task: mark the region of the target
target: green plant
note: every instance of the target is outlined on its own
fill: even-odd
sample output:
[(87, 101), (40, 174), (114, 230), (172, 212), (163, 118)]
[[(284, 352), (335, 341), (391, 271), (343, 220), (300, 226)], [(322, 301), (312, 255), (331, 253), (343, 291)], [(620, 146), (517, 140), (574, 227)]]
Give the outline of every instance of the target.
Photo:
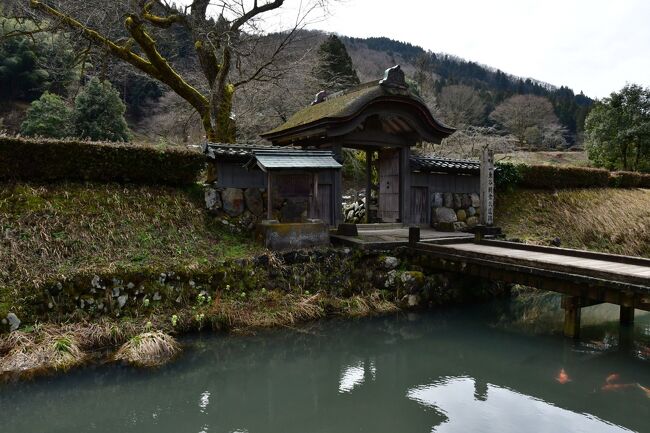
[(108, 81), (101, 81), (97, 78), (93, 78), (80, 92), (75, 99), (75, 106), (74, 121), (77, 136), (92, 140), (123, 141), (129, 141), (130, 135), (124, 116), (126, 108), (122, 101), (118, 92)]
[(509, 162), (499, 162), (495, 164), (495, 185), (498, 190), (509, 191), (515, 188), (522, 180), (522, 176), (517, 165)]
[(110, 143), (96, 143), (71, 140), (29, 139), (0, 135), (0, 179), (50, 180), (88, 180), (106, 182), (129, 182), (149, 184), (185, 185), (194, 184), (205, 164), (205, 157), (197, 152), (180, 149), (168, 148), (163, 151), (155, 147)]
[(609, 183), (609, 172), (604, 169), (589, 168), (566, 166), (530, 165), (520, 165), (518, 168), (521, 178), (520, 184), (525, 187), (539, 189), (587, 188), (598, 188), (607, 187)]
[(26, 118), (21, 125), (21, 133), (26, 136), (38, 136), (50, 138), (64, 138), (73, 134), (70, 125), (72, 117), (72, 111), (66, 104), (64, 100), (56, 95), (45, 91), (40, 98), (32, 102), (30, 106), (27, 110)]
[(171, 318), (171, 323), (173, 327), (176, 327), (178, 323), (179, 319), (177, 315), (175, 313)]

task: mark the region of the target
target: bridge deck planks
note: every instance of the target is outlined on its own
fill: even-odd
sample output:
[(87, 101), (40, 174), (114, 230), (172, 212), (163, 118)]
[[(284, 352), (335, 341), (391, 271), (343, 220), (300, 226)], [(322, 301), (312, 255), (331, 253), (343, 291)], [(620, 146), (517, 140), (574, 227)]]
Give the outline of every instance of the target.
[(622, 275), (637, 277), (646, 277), (650, 276), (650, 268), (646, 266), (637, 265), (604, 260), (580, 257), (571, 257), (564, 254), (556, 254), (543, 252), (522, 250), (490, 245), (484, 245), (471, 242), (464, 243), (446, 244), (444, 247), (452, 250), (489, 255), (496, 258), (501, 257), (546, 263), (561, 266), (568, 266), (582, 268), (586, 270), (605, 271)]

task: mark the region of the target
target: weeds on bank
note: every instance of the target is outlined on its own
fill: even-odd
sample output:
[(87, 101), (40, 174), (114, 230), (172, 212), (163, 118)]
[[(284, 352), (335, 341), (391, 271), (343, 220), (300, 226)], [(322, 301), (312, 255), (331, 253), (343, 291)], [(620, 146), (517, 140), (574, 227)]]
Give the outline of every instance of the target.
[(140, 334), (133, 337), (119, 348), (113, 359), (120, 361), (124, 361), (139, 367), (154, 367), (162, 365), (168, 362), (180, 353), (180, 347), (177, 341), (172, 337), (160, 331), (153, 331)]

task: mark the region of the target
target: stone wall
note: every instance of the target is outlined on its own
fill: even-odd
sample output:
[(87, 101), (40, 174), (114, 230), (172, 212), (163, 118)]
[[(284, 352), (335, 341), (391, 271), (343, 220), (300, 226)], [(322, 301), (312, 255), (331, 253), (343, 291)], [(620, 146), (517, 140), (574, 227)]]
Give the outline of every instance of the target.
[[(215, 216), (225, 225), (234, 231), (248, 231), (253, 229), (258, 222), (267, 218), (267, 194), (266, 189), (256, 188), (218, 188), (208, 184), (204, 191), (206, 207), (211, 214)], [(297, 197), (278, 199), (274, 193), (273, 208), (273, 219), (283, 222), (303, 222), (307, 220), (309, 208), (309, 198)]]
[(215, 299), (231, 294), (244, 297), (256, 291), (274, 290), (292, 292), (326, 293), (331, 296), (343, 299), (379, 291), (384, 298), (404, 308), (424, 307), (484, 300), (506, 293), (504, 286), (484, 280), (428, 269), (405, 248), (387, 252), (377, 252), (329, 248), (323, 249), (289, 251), (284, 253), (264, 254), (254, 258), (228, 260), (189, 269), (151, 269), (146, 271), (94, 273), (72, 275), (34, 288), (30, 301), (21, 300), (19, 305), (11, 306), (1, 319), (0, 333), (38, 322), (61, 322), (103, 317), (137, 317), (145, 314), (154, 313), (168, 318), (177, 313), (193, 314), (193, 309), (201, 299)]
[(432, 206), (432, 226), (443, 231), (462, 231), (473, 227), (480, 223), (480, 198), (478, 193), (465, 194), (463, 193), (443, 193), (437, 192), (432, 194), (431, 200)]
[(208, 185), (204, 191), (206, 207), (210, 213), (216, 217), (225, 225), (234, 231), (241, 231), (252, 230), (257, 222), (266, 218), (266, 190), (258, 188), (218, 188)]

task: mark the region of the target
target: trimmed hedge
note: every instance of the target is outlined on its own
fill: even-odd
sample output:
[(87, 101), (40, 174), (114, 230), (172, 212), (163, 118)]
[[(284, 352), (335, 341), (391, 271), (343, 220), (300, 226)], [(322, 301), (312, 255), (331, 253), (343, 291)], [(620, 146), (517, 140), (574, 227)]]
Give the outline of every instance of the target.
[(201, 153), (183, 149), (168, 148), (164, 150), (151, 146), (112, 143), (41, 139), (29, 139), (4, 136), (0, 136), (0, 180), (69, 180), (178, 185), (189, 184), (196, 181), (205, 164), (205, 157)]
[(577, 188), (606, 187), (609, 185), (609, 171), (604, 169), (563, 166), (528, 165), (519, 165), (519, 171), (522, 177), (520, 185), (529, 188), (550, 189)]
[(641, 186), (643, 175), (637, 172), (632, 172), (620, 171), (618, 172), (611, 172), (609, 179), (609, 186), (613, 187), (624, 188), (636, 188)]

